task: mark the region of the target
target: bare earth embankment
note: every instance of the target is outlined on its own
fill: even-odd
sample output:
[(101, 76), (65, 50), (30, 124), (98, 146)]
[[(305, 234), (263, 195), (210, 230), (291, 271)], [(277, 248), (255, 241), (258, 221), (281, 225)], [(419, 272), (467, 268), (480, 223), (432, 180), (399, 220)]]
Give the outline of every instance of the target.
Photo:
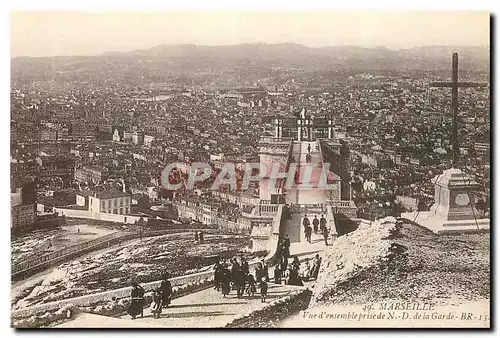
[[(308, 309), (279, 323), (280, 327), (299, 327), (394, 326), (485, 326), (489, 326), (490, 270), (490, 233), (449, 236), (439, 236), (419, 225), (407, 223), (396, 223), (394, 218), (387, 218), (369, 225), (361, 225), (357, 231), (341, 237), (326, 251), (319, 277), (313, 289), (313, 295)], [(465, 321), (460, 319), (462, 311), (473, 312), (474, 320)], [(398, 310), (393, 313), (395, 318), (388, 317), (391, 310)], [(385, 319), (374, 318), (373, 315), (384, 315)], [(451, 312), (455, 317), (443, 318)], [(424, 302), (428, 307), (422, 309)], [(407, 314), (401, 314), (406, 310)]]

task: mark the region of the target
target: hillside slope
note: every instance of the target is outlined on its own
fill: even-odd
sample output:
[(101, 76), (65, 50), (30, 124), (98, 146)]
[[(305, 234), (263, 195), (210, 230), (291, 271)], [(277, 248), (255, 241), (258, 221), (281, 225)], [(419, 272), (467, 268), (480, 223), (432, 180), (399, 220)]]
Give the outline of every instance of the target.
[(371, 226), (363, 225), (351, 234), (341, 237), (324, 257), (321, 272), (315, 287), (310, 307), (323, 306), (331, 304), (365, 304), (390, 300), (422, 302), (426, 301), (437, 304), (456, 305), (466, 302), (485, 300), (490, 299), (490, 245), (489, 234), (472, 234), (453, 236), (438, 236), (427, 229), (416, 224), (396, 222), (391, 217), (375, 222)]

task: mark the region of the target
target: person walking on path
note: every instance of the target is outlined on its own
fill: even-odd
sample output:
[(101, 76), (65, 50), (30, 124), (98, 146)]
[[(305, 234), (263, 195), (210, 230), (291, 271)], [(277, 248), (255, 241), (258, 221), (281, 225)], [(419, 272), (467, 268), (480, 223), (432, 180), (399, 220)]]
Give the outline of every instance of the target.
[(136, 281), (132, 282), (131, 303), (127, 309), (127, 313), (134, 319), (140, 314), (142, 319), (143, 315), (144, 299), (144, 295), (145, 291), (144, 290)]
[(307, 148), (308, 150), (308, 154), (312, 153), (311, 152), (311, 144), (309, 143)]
[(281, 260), (281, 267), (280, 265), (281, 274), (282, 278), (283, 278), (288, 266), (288, 258)]
[(318, 276), (322, 258), (318, 255), (320, 254), (316, 254), (313, 263), (312, 272), (311, 274), (312, 278), (317, 279)]
[(243, 257), (242, 258), (242, 262), (241, 266), (244, 277), (245, 282), (246, 281), (248, 277), (249, 273), (249, 265), (247, 260)]
[(161, 291), (160, 289), (156, 289), (153, 294), (153, 301), (151, 305), (151, 311), (153, 314), (153, 318), (157, 319), (158, 317), (159, 319), (162, 312), (162, 306)]
[(231, 273), (227, 267), (226, 263), (225, 262), (222, 266), (221, 275), (221, 287), (223, 296), (225, 299), (228, 294), (229, 296), (230, 291)]
[(314, 233), (317, 234), (318, 232), (319, 225), (319, 221), (316, 215), (314, 215), (314, 218), (312, 222), (313, 226)]
[(304, 226), (304, 232), (307, 240), (307, 228), (309, 227), (310, 223), (309, 218), (308, 220), (307, 214), (306, 214), (303, 219), (302, 222), (303, 228)]
[(284, 239), (283, 242), (283, 256), (285, 259), (289, 259), (287, 258), (290, 257), (290, 245), (291, 245), (289, 236), (286, 234)]
[(277, 264), (274, 269), (274, 283), (277, 284), (281, 284), (281, 278), (282, 278), (280, 266)]
[(268, 289), (268, 285), (265, 278), (263, 277), (260, 282), (260, 288), (261, 298), (261, 302), (264, 303), (266, 299)]
[(222, 269), (223, 269), (222, 265), (220, 261), (217, 261), (214, 266), (214, 282), (215, 284), (214, 289), (218, 291), (220, 291), (222, 278)]
[(322, 228), (322, 234), (325, 242), (325, 246), (328, 246), (328, 237), (329, 233), (327, 228), (326, 226)]
[(280, 236), (278, 240), (277, 248), (276, 252), (276, 256), (279, 260), (281, 262), (283, 257), (284, 251), (284, 239)]
[(170, 280), (169, 282), (170, 275), (169, 273), (165, 273), (163, 277), (163, 279), (160, 286), (161, 300), (161, 307), (164, 308), (168, 307), (170, 305), (172, 296), (172, 286)]
[(237, 297), (240, 298), (243, 296), (245, 283), (244, 276), (241, 266), (235, 258), (233, 261), (231, 273), (232, 279), (237, 291)]
[(269, 281), (269, 264), (266, 262), (264, 262), (263, 265), (263, 277), (267, 280), (265, 281)]
[(305, 234), (306, 240), (310, 243), (311, 243), (311, 239), (312, 229), (310, 226), (306, 226), (305, 230)]
[(254, 296), (256, 292), (256, 281), (253, 275), (252, 274), (248, 274), (247, 278), (248, 286), (246, 291), (248, 296)]
[(264, 276), (263, 263), (261, 262), (260, 261), (255, 269), (255, 276), (256, 280), (260, 281)]

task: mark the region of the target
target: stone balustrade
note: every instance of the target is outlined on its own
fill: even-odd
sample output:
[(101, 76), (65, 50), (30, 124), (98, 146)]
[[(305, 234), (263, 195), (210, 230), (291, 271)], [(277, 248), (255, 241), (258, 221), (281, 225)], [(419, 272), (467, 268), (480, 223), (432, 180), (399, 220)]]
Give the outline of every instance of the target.
[(257, 215), (262, 214), (275, 214), (278, 210), (279, 205), (277, 204), (261, 204), (256, 207), (256, 213)]

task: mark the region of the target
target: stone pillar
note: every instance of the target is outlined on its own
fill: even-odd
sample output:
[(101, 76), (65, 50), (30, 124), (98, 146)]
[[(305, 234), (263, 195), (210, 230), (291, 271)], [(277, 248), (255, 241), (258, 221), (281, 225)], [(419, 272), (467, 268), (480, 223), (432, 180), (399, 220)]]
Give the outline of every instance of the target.
[(280, 120), (279, 119), (275, 119), (275, 137), (280, 137), (279, 134), (279, 124)]
[(328, 123), (328, 138), (331, 139), (332, 137), (332, 125), (331, 127), (332, 122), (329, 118)]

